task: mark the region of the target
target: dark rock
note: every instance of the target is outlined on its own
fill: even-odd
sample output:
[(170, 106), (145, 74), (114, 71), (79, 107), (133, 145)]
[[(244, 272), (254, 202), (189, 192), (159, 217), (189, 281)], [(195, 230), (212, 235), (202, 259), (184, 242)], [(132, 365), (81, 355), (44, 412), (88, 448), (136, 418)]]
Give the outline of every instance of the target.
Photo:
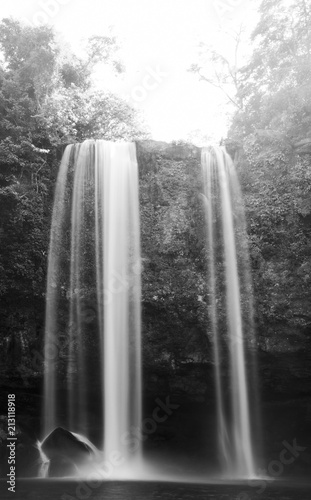
[(94, 453), (90, 446), (72, 433), (61, 427), (57, 427), (47, 436), (41, 444), (41, 449), (49, 461), (49, 465), (47, 475), (50, 477), (61, 477), (73, 475), (76, 473), (78, 468), (88, 462), (93, 458)]
[(201, 153), (201, 148), (188, 143), (169, 143), (158, 141), (148, 140), (137, 142), (137, 153), (142, 155), (146, 154), (154, 153), (163, 157), (168, 158), (172, 160), (186, 160), (192, 158), (200, 159)]

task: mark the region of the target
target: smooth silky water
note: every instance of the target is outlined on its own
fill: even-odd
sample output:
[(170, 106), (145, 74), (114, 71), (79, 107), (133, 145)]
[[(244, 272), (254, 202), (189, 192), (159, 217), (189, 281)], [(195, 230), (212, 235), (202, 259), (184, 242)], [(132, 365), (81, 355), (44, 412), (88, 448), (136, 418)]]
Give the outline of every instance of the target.
[[(226, 152), (219, 148), (202, 150), (202, 196), (206, 223), (210, 324), (214, 353), (214, 360), (218, 446), (218, 458), (222, 466), (216, 477), (182, 471), (170, 473), (164, 458), (161, 464), (150, 463), (143, 457), (141, 445), (133, 454), (126, 445), (133, 429), (140, 429), (142, 417), (141, 342), (141, 275), (138, 170), (134, 143), (98, 141), (88, 140), (81, 144), (67, 146), (60, 167), (56, 188), (51, 230), (48, 271), (45, 346), (44, 408), (44, 437), (60, 425), (96, 444), (93, 459), (78, 470), (77, 475), (87, 477), (95, 469), (102, 479), (177, 481), (201, 482), (249, 479), (257, 477), (257, 467), (253, 441), (254, 427), (250, 410), (249, 390), (255, 391), (253, 375), (247, 367), (247, 357), (254, 344), (250, 279), (243, 208), (234, 166)], [(230, 361), (229, 376), (231, 386), (229, 400), (222, 375), (224, 343)], [(219, 319), (219, 306), (221, 302), (227, 313), (226, 333), (222, 333)], [(221, 254), (223, 277), (219, 276), (219, 243), (216, 238), (221, 227)], [(241, 294), (246, 292), (248, 300), (246, 315), (241, 308)], [(111, 458), (119, 454), (119, 465), (111, 467)], [(225, 283), (225, 290), (220, 291), (221, 278)], [(64, 334), (64, 325), (67, 321), (68, 335)]]
[[(258, 429), (254, 428), (256, 422), (251, 423), (250, 401), (249, 392), (256, 393), (257, 388), (254, 384), (256, 367), (254, 363), (255, 341), (253, 322), (253, 314), (252, 291), (245, 219), (240, 190), (234, 165), (229, 155), (221, 148), (202, 148), (203, 199), (205, 208), (206, 230), (207, 237), (206, 246), (207, 250), (210, 317), (212, 340), (214, 347), (214, 367), (217, 408), (218, 438), (218, 446), (224, 477), (241, 478), (256, 477), (258, 467), (255, 456), (253, 440), (255, 435), (258, 438)], [(230, 385), (230, 395), (226, 389), (222, 373), (226, 367), (226, 359), (229, 359), (228, 381)], [(226, 325), (221, 324), (220, 316), (222, 315), (226, 310)], [(256, 398), (251, 400), (254, 406)]]
[[(90, 430), (94, 424), (93, 413), (98, 412), (96, 426), (100, 426), (101, 442), (97, 442), (101, 461), (106, 462), (117, 449), (122, 451), (123, 474), (130, 475), (129, 470), (135, 465), (136, 471), (141, 461), (141, 447), (129, 456), (125, 444), (131, 428), (139, 428), (142, 419), (141, 388), (141, 341), (140, 310), (141, 296), (140, 273), (140, 239), (138, 193), (138, 179), (135, 143), (114, 143), (103, 141), (86, 141), (80, 145), (66, 147), (61, 164), (57, 182), (51, 232), (48, 273), (45, 344), (44, 420), (44, 437), (59, 425), (92, 439)], [(66, 266), (70, 271), (67, 281), (69, 292), (66, 298), (68, 309), (69, 334), (68, 343), (59, 334), (61, 322), (60, 304), (65, 283)], [(63, 381), (59, 380), (59, 365), (51, 352), (55, 346), (59, 347), (63, 342), (68, 361), (63, 370)], [(65, 385), (66, 407), (61, 407), (58, 399), (59, 389)], [(92, 318), (92, 310), (98, 321), (98, 327), (90, 338)], [(69, 177), (73, 183), (73, 194), (68, 193)], [(91, 397), (100, 403), (101, 408), (92, 406)], [(91, 296), (92, 285), (96, 282), (96, 297)], [(68, 220), (68, 205), (72, 206), (70, 224)], [(66, 242), (70, 259), (66, 263)], [(121, 472), (119, 466), (114, 472), (113, 478)], [(98, 387), (94, 392), (94, 381)], [(88, 352), (88, 342), (92, 348)]]

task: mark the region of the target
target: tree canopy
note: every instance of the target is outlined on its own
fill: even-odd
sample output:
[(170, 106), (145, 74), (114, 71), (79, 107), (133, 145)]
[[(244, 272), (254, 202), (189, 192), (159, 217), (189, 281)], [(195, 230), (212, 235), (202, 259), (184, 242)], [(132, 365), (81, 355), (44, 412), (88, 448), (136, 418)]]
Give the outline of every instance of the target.
[(86, 43), (85, 58), (78, 57), (59, 44), (53, 31), (49, 26), (33, 27), (25, 26), (13, 19), (3, 19), (0, 25), (0, 222), (1, 249), (0, 258), (0, 295), (3, 313), (0, 319), (3, 335), (12, 343), (19, 336), (23, 337), (23, 342), (41, 342), (42, 336), (49, 229), (54, 186), (60, 158), (64, 145), (90, 138), (133, 140), (148, 136), (136, 111), (123, 100), (110, 92), (95, 89), (92, 78), (92, 72), (98, 62), (105, 62), (117, 72), (124, 70), (117, 56), (117, 41), (113, 36), (93, 37)]
[(260, 5), (258, 23), (251, 36), (252, 52), (247, 62), (235, 67), (236, 61), (229, 61), (213, 49), (202, 45), (199, 62), (191, 69), (209, 84), (218, 85), (235, 106), (227, 139), (224, 141), (229, 151), (235, 157), (243, 189), (246, 208), (254, 279), (257, 317), (262, 345), (278, 347), (295, 343), (295, 330), (297, 326), (306, 334), (311, 325), (311, 317), (306, 305), (310, 300), (310, 282), (311, 278), (309, 262), (311, 251), (310, 237), (311, 207), (311, 110), (310, 106), (311, 96), (311, 4), (304, 0), (263, 0)]

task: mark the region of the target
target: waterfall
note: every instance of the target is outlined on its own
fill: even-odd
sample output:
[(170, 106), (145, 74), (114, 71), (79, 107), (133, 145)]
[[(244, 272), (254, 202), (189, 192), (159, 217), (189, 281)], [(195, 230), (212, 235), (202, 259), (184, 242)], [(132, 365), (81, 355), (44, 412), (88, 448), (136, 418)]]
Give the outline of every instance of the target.
[[(253, 308), (244, 215), (239, 186), (233, 163), (228, 154), (223, 149), (202, 148), (203, 197), (205, 210), (207, 240), (209, 303), (211, 334), (214, 351), (214, 364), (217, 420), (218, 432), (218, 447), (223, 473), (233, 477), (255, 477), (255, 464), (252, 437), (249, 386), (250, 381), (248, 353), (254, 346), (254, 334), (252, 312)], [(228, 382), (225, 382), (226, 359), (229, 359)], [(230, 386), (229, 392), (226, 388), (229, 382)]]
[[(141, 469), (142, 381), (141, 370), (141, 274), (138, 170), (135, 143), (86, 140), (81, 144), (67, 146), (62, 159), (56, 185), (49, 249), (45, 331), (44, 421), (44, 437), (60, 425), (97, 444), (104, 464), (117, 452), (122, 459), (123, 467), (112, 474), (114, 478), (131, 477), (134, 465)], [(208, 288), (210, 323), (208, 334), (213, 344), (214, 356), (218, 451), (224, 477), (238, 478), (255, 477), (254, 420), (251, 410), (255, 400), (251, 392), (254, 388), (254, 357), (255, 345), (251, 280), (244, 210), (239, 185), (233, 163), (227, 153), (222, 149), (203, 148), (202, 153), (203, 198), (206, 223), (206, 250), (208, 265)], [(134, 435), (140, 437), (140, 447), (134, 451), (129, 445)]]
[(44, 429), (45, 436), (58, 425), (64, 425), (70, 430), (92, 438), (96, 428), (101, 437), (96, 439), (106, 459), (116, 450), (120, 452), (125, 460), (130, 460), (129, 452), (122, 448), (122, 441), (133, 428), (141, 428), (141, 343), (140, 307), (141, 297), (140, 268), (140, 237), (137, 166), (135, 144), (123, 142), (117, 143), (88, 140), (79, 145), (67, 146), (61, 164), (56, 185), (49, 251), (45, 331)]
[(123, 143), (117, 144), (100, 142), (96, 150), (95, 161), (96, 225), (97, 293), (99, 302), (103, 304), (100, 314), (100, 321), (104, 331), (102, 348), (104, 357), (102, 377), (105, 397), (104, 404), (104, 449), (107, 456), (115, 450), (120, 449), (120, 439), (133, 427), (141, 427), (141, 369), (140, 310), (141, 294), (140, 271), (140, 239), (138, 189), (138, 177), (135, 148), (134, 144)]
[(73, 146), (71, 145), (66, 147), (59, 170), (54, 198), (54, 202), (50, 235), (47, 282), (46, 301), (45, 324), (44, 361), (45, 362), (44, 379), (44, 402), (43, 415), (44, 435), (47, 435), (55, 426), (56, 421), (57, 361), (58, 352), (57, 348), (58, 338), (58, 323), (56, 318), (59, 303), (61, 299), (58, 278), (60, 267), (60, 257), (62, 249), (64, 230), (65, 208), (65, 195), (67, 180), (68, 168)]

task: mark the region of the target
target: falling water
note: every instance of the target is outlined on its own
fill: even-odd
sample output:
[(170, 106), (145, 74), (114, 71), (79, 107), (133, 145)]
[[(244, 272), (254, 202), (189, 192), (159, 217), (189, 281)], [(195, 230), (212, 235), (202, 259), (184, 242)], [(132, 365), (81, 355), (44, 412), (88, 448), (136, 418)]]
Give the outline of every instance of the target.
[[(130, 465), (133, 455), (125, 444), (141, 425), (141, 327), (140, 238), (138, 192), (138, 177), (135, 144), (88, 140), (79, 145), (66, 146), (57, 180), (52, 220), (49, 255), (46, 312), (44, 401), (44, 436), (60, 425), (97, 443), (106, 461), (116, 450), (121, 452), (125, 465)], [(254, 342), (252, 312), (252, 300), (245, 221), (239, 186), (233, 164), (228, 155), (221, 149), (202, 149), (202, 162), (209, 276), (210, 320), (214, 351), (218, 447), (224, 475), (238, 478), (255, 476), (254, 427), (250, 409), (250, 389), (253, 385), (250, 379), (253, 372), (249, 367)], [(142, 452), (138, 449), (135, 458), (139, 460)], [(227, 367), (230, 387), (226, 381)]]
[[(207, 247), (209, 276), (210, 318), (214, 349), (215, 377), (217, 408), (218, 436), (218, 445), (223, 473), (236, 477), (255, 477), (255, 465), (251, 426), (247, 362), (247, 350), (252, 348), (254, 341), (252, 322), (252, 312), (251, 291), (244, 217), (237, 178), (233, 163), (227, 153), (221, 149), (203, 148), (202, 155), (203, 193), (207, 230)], [(229, 372), (230, 396), (223, 378), (226, 351), (229, 358)], [(222, 318), (223, 314), (226, 310), (226, 348), (224, 340)], [(241, 300), (243, 292), (243, 307)], [(225, 296), (225, 303), (221, 297)]]
[(124, 438), (131, 427), (139, 428), (141, 421), (141, 374), (140, 357), (141, 353), (140, 328), (140, 308), (141, 294), (140, 271), (140, 238), (138, 192), (138, 178), (135, 145), (127, 143), (116, 144), (100, 142), (96, 150), (95, 162), (96, 223), (97, 291), (98, 301), (104, 305), (100, 310), (100, 323), (103, 327), (104, 334), (102, 347), (104, 355), (102, 379), (104, 384), (104, 450), (108, 457), (113, 450), (120, 449), (120, 438)]
[(44, 435), (47, 435), (55, 426), (56, 417), (57, 363), (55, 363), (56, 349), (58, 340), (58, 324), (56, 319), (58, 307), (60, 299), (60, 291), (58, 286), (58, 277), (60, 266), (60, 261), (61, 249), (63, 241), (65, 210), (65, 195), (69, 162), (73, 146), (67, 146), (62, 159), (59, 171), (54, 199), (54, 203), (50, 236), (46, 300), (45, 333), (45, 348), (44, 355), (45, 361), (44, 384)]
[[(100, 423), (102, 439), (99, 444), (107, 459), (115, 449), (121, 452), (124, 459), (128, 458), (123, 442), (132, 428), (139, 428), (141, 423), (141, 377), (140, 300), (141, 291), (140, 276), (140, 238), (138, 192), (138, 178), (135, 143), (113, 143), (100, 141), (86, 141), (80, 145), (66, 146), (57, 180), (53, 213), (49, 255), (46, 316), (45, 352), (44, 411), (44, 436), (59, 424), (88, 437), (95, 423)], [(59, 396), (65, 392), (65, 401)]]

